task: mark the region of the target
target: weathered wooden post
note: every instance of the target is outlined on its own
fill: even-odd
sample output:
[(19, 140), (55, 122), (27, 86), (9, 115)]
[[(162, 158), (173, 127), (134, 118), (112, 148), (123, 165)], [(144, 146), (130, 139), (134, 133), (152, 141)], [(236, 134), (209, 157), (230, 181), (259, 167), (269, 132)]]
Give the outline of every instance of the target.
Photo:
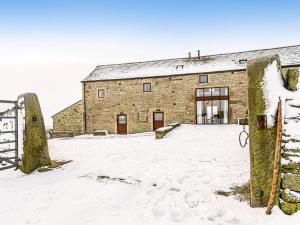
[(247, 66), (248, 82), (248, 92), (249, 126), (250, 156), (250, 190), (251, 194), (250, 205), (253, 207), (263, 207), (267, 206), (270, 197), (274, 160), (274, 153), (276, 138), (276, 124), (272, 127), (267, 127), (266, 104), (263, 89), (263, 80), (266, 68), (275, 61), (277, 62), (277, 66), (280, 66), (278, 56), (270, 56), (252, 60), (249, 61)]
[(34, 171), (40, 167), (49, 165), (51, 164), (51, 160), (48, 152), (48, 148), (45, 128), (44, 121), (39, 102), (37, 95), (33, 93), (27, 93), (18, 97), (19, 101), (23, 101), (23, 105), (25, 109), (25, 126), (23, 138), (23, 155), (21, 161), (20, 170), (25, 173), (28, 174)]

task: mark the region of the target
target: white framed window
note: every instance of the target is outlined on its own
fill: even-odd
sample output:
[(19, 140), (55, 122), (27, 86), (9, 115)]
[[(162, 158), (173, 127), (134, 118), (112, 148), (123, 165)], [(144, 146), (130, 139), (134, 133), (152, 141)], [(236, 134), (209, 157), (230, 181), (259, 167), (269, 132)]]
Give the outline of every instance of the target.
[(143, 83), (143, 92), (151, 92), (151, 83)]
[(98, 93), (97, 94), (98, 98), (105, 98), (105, 89), (98, 89)]

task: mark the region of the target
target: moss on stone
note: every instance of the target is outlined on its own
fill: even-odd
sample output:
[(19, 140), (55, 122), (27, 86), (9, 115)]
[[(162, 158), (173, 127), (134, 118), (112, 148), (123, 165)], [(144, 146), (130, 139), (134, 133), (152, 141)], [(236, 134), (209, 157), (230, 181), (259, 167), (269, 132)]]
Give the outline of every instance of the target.
[(283, 203), (280, 204), (280, 207), (285, 214), (291, 215), (295, 213), (299, 210), (300, 210), (300, 204), (296, 203), (281, 202)]
[(37, 171), (41, 173), (51, 171), (54, 169), (47, 167), (40, 167), (42, 168), (38, 168)]
[(43, 116), (41, 110), (38, 98), (35, 93), (29, 93), (21, 96), (18, 98), (24, 98), (25, 114), (25, 125), (23, 145), (23, 150), (24, 154), (21, 160), (20, 170), (25, 173), (28, 174), (41, 167), (51, 165), (51, 160), (48, 151), (48, 147), (46, 133)]
[(171, 131), (177, 127), (180, 126), (180, 123), (173, 123), (175, 124), (171, 124), (167, 126), (171, 128), (167, 129), (157, 129), (155, 132), (155, 138), (157, 139), (161, 139)]
[(281, 184), (283, 189), (291, 189), (289, 190), (300, 192), (300, 175), (296, 174), (287, 173), (289, 174), (284, 174), (284, 176), (282, 178), (282, 184)]
[(273, 171), (274, 152), (276, 139), (276, 125), (269, 129), (261, 130), (257, 129), (257, 116), (266, 114), (266, 109), (262, 85), (264, 73), (267, 66), (276, 60), (279, 65), (279, 60), (277, 56), (270, 56), (249, 61), (247, 65), (248, 83), (248, 99), (249, 121), (249, 130), (250, 152), (250, 181), (251, 199), (250, 203), (252, 207), (262, 207), (267, 205), (270, 195)]
[(297, 91), (297, 87), (299, 76), (299, 70), (296, 68), (292, 68), (288, 69), (288, 70), (286, 74), (285, 81), (285, 86), (288, 90), (293, 91)]
[(61, 161), (55, 160), (51, 160), (51, 161), (50, 165), (38, 168), (37, 171), (40, 172), (47, 172), (57, 168), (59, 168), (64, 165), (69, 163), (73, 161), (71, 160), (65, 160)]
[(293, 203), (300, 203), (300, 199), (299, 199), (295, 196), (289, 192), (285, 190), (280, 193), (280, 197), (284, 202)]
[(56, 160), (52, 160), (50, 166), (49, 164), (49, 168), (57, 168), (69, 163), (74, 162), (71, 160), (64, 160), (60, 161)]

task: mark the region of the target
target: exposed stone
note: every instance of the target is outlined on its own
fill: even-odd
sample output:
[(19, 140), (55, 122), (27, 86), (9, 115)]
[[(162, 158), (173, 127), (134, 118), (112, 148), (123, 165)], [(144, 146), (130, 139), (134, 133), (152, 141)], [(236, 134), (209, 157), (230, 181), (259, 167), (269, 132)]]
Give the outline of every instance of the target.
[(161, 139), (171, 131), (175, 128), (181, 125), (178, 123), (174, 123), (167, 126), (168, 127), (163, 127), (156, 130), (155, 131), (155, 135), (156, 139)]
[(299, 210), (300, 210), (300, 204), (298, 203), (292, 203), (282, 202), (280, 205), (280, 207), (284, 213), (289, 214), (287, 215), (291, 215), (295, 213)]
[(289, 189), (293, 191), (297, 191), (300, 192), (300, 175), (294, 174), (284, 174), (284, 176), (282, 178), (282, 188), (287, 189)]
[[(295, 195), (290, 191), (286, 190), (285, 190), (281, 192), (280, 195), (281, 199), (286, 202), (291, 203), (300, 203), (300, 198)], [(300, 196), (300, 193), (297, 193), (298, 196)]]
[(73, 131), (55, 131), (51, 132), (51, 138), (59, 138), (70, 137), (74, 137), (75, 135)]
[[(83, 129), (83, 110), (84, 112), (83, 105), (83, 101), (81, 100), (77, 102), (59, 112), (52, 116), (53, 122), (53, 133), (55, 133), (55, 137), (64, 137), (72, 131), (74, 135), (78, 135), (82, 133)], [(65, 132), (67, 133), (62, 133)]]
[(297, 87), (299, 76), (299, 70), (296, 68), (292, 68), (288, 69), (286, 74), (285, 77), (285, 86), (288, 90), (293, 91), (297, 91)]
[(266, 67), (276, 60), (279, 64), (278, 56), (271, 56), (269, 57), (265, 57), (249, 61), (247, 65), (248, 81), (248, 92), (249, 128), (250, 150), (250, 179), (251, 199), (250, 203), (252, 207), (260, 207), (267, 206), (269, 200), (273, 174), (274, 153), (276, 138), (276, 125), (271, 128), (267, 128), (266, 124), (261, 130), (257, 125), (259, 121), (258, 119), (263, 118), (266, 111), (265, 100), (263, 92), (262, 83)]
[(288, 163), (290, 164), (286, 164), (282, 165), (282, 171), (283, 173), (287, 173), (300, 174), (300, 163)]
[(95, 136), (104, 136), (108, 135), (108, 131), (106, 130), (96, 130), (98, 131), (94, 131), (93, 134)]
[(21, 160), (20, 170), (27, 174), (28, 174), (36, 170), (37, 168), (49, 165), (51, 164), (51, 160), (48, 151), (48, 147), (46, 133), (43, 116), (41, 110), (37, 95), (33, 93), (29, 93), (18, 97), (24, 99), (25, 115), (25, 125), (23, 145), (23, 151), (24, 153)]

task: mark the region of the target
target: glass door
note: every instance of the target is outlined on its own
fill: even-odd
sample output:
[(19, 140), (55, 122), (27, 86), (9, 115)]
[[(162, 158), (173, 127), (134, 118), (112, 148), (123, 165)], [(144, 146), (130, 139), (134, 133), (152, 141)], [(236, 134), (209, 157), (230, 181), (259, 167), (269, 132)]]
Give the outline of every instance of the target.
[(228, 87), (222, 87), (218, 88), (205, 88), (197, 89), (196, 92), (196, 97), (197, 119), (197, 124), (226, 124), (229, 122), (228, 117), (229, 117), (228, 110), (228, 103), (229, 99), (228, 92)]

